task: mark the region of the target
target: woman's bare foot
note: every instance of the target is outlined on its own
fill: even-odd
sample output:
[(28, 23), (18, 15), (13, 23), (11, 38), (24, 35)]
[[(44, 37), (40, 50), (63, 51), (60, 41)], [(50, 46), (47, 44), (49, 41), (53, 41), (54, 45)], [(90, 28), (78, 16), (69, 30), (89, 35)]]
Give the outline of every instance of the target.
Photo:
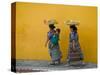
[(51, 62), (53, 63), (50, 63), (50, 65), (56, 65), (55, 62)]

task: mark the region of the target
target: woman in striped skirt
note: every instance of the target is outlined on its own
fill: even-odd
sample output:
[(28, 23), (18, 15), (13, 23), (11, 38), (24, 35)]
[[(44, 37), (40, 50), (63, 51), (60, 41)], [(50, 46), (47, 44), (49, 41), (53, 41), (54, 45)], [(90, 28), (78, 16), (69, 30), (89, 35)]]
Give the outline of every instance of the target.
[[(77, 31), (77, 27), (73, 24), (74, 25), (70, 25), (70, 32), (69, 37), (70, 41), (69, 39), (69, 44), (68, 55), (67, 60), (70, 66), (71, 65), (76, 65), (76, 62), (80, 62), (82, 63), (84, 56), (83, 58), (83, 53), (82, 53), (79, 41), (79, 39)], [(78, 64), (79, 64), (80, 63), (78, 63)]]

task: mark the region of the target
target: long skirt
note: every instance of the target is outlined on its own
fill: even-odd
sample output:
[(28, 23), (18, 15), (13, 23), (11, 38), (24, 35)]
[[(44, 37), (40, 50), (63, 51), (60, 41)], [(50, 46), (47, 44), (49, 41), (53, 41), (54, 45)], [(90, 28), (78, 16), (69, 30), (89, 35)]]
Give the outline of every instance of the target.
[(48, 46), (49, 49), (49, 53), (51, 57), (52, 61), (57, 61), (61, 59), (61, 54), (59, 44), (52, 46), (52, 45), (51, 41)]
[(83, 60), (84, 56), (83, 58), (83, 54), (81, 50), (79, 42), (75, 42), (75, 49), (73, 49), (72, 42), (69, 43), (68, 55), (67, 60), (70, 64), (70, 62), (74, 62)]

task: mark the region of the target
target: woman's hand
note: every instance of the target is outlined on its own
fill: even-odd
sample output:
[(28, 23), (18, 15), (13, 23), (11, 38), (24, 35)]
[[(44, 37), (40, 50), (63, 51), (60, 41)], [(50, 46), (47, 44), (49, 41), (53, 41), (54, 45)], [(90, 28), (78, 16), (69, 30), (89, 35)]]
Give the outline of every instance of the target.
[(47, 39), (45, 43), (45, 46), (46, 48), (49, 41), (49, 38), (47, 33)]
[(45, 47), (47, 47), (47, 43), (45, 43)]
[(75, 43), (74, 39), (72, 43), (73, 51), (75, 51)]
[(74, 46), (73, 49), (74, 52), (76, 50)]

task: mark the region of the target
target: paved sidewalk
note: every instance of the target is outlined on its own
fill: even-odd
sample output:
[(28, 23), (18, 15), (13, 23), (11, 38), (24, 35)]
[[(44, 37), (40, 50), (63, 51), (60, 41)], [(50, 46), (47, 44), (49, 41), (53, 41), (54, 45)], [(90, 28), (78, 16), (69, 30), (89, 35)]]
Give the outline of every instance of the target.
[(48, 71), (54, 71), (67, 70), (78, 69), (82, 69), (93, 68), (97, 68), (97, 65), (93, 63), (86, 63), (83, 65), (71, 66), (67, 65), (69, 64), (63, 63), (59, 65), (52, 65), (48, 64), (51, 62), (46, 61), (42, 61), (28, 60), (17, 60), (16, 62), (16, 66), (17, 72), (35, 72)]

